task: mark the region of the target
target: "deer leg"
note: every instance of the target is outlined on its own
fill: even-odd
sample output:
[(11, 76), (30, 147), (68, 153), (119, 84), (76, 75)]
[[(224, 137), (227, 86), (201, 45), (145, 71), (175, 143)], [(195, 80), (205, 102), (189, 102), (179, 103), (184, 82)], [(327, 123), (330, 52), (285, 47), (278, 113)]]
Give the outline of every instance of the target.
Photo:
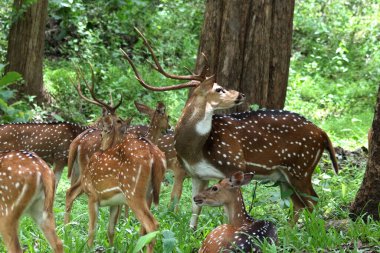
[(192, 216), (190, 222), (190, 228), (196, 230), (198, 221), (198, 218), (201, 211), (201, 207), (195, 204), (194, 199), (195, 196), (199, 194), (198, 193), (202, 191), (206, 188), (208, 184), (208, 180), (203, 180), (196, 178), (193, 177), (192, 180)]
[(34, 220), (38, 225), (42, 231), (48, 241), (54, 252), (59, 253), (63, 253), (63, 246), (62, 242), (57, 235), (56, 230), (54, 215), (52, 212), (47, 212), (43, 210), (43, 203), (39, 202), (40, 206), (35, 208), (31, 214), (31, 215)]
[(111, 206), (110, 209), (110, 215), (108, 229), (108, 237), (109, 243), (112, 247), (114, 240), (114, 236), (115, 226), (117, 223), (119, 217), (120, 211), (122, 206), (118, 205), (119, 206)]
[(291, 187), (293, 188), (294, 192), (291, 197), (294, 205), (294, 212), (293, 221), (295, 224), (298, 220), (299, 216), (299, 211), (304, 208), (308, 208), (309, 211), (312, 212), (315, 204), (317, 203), (316, 198), (317, 200), (318, 196), (314, 190), (311, 183), (311, 178), (305, 179), (301, 181), (302, 180), (297, 180), (293, 178), (291, 180), (290, 178)]
[[(18, 226), (18, 220), (14, 221), (16, 222), (1, 222), (2, 224), (0, 227), (0, 234), (3, 239), (5, 245), (8, 252), (22, 253), (22, 250), (19, 241), (17, 232)], [(15, 220), (13, 219), (8, 219), (11, 220)]]
[[(158, 229), (158, 223), (153, 216), (149, 209), (148, 210), (147, 202), (145, 201), (141, 202), (144, 204), (137, 203), (135, 203), (140, 201), (135, 201), (131, 200), (128, 204), (134, 213), (135, 213), (136, 217), (144, 228), (145, 234), (148, 233), (155, 231)], [(155, 240), (154, 240), (148, 245), (147, 249), (147, 252), (152, 253), (155, 242)]]
[(173, 165), (172, 167), (174, 176), (174, 181), (173, 188), (171, 194), (171, 205), (173, 205), (175, 211), (178, 211), (178, 204), (182, 194), (183, 183), (186, 176), (186, 171), (181, 167), (180, 166), (177, 160), (176, 160)]
[(95, 233), (95, 229), (98, 215), (99, 208), (99, 204), (98, 203), (93, 197), (89, 196), (88, 202), (89, 214), (89, 229), (88, 242), (88, 246), (90, 247), (93, 245)]
[(76, 198), (83, 193), (83, 190), (81, 186), (81, 180), (78, 180), (75, 184), (70, 187), (66, 192), (66, 203), (65, 212), (64, 223), (66, 224), (70, 222), (70, 215), (73, 203)]
[(73, 186), (77, 181), (80, 181), (80, 177), (81, 171), (78, 160), (78, 158), (76, 158), (73, 164), (73, 166), (70, 179), (70, 183), (72, 183), (69, 185)]
[(125, 217), (128, 218), (129, 216), (129, 207), (126, 203), (124, 206), (125, 210)]
[(57, 188), (59, 182), (61, 177), (61, 175), (65, 165), (66, 165), (67, 161), (65, 160), (59, 160), (54, 163), (54, 168), (53, 170), (55, 175), (55, 179), (56, 185), (55, 183), (55, 188)]

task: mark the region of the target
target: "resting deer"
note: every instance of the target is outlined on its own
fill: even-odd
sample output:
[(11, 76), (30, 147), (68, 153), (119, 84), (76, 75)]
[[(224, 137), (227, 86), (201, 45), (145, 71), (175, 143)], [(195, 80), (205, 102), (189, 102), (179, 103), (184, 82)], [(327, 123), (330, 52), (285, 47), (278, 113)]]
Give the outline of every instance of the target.
[[(87, 169), (82, 171), (81, 182), (81, 187), (88, 196), (89, 216), (89, 236), (88, 245), (91, 246), (94, 240), (96, 223), (98, 210), (100, 206), (110, 206), (110, 220), (108, 230), (108, 236), (110, 244), (113, 245), (114, 228), (118, 218), (121, 205), (128, 205), (142, 225), (142, 234), (155, 231), (159, 225), (150, 211), (150, 207), (151, 201), (158, 205), (160, 188), (166, 167), (165, 156), (158, 148), (145, 138), (136, 136), (132, 134), (125, 136), (126, 128), (119, 124), (118, 119), (112, 115), (105, 115), (99, 121), (99, 127), (102, 131), (101, 135), (102, 139), (101, 143), (100, 152), (95, 153), (90, 159)], [(94, 101), (90, 99), (85, 100), (105, 108), (105, 103), (99, 103), (99, 100)], [(148, 252), (153, 252), (154, 241), (148, 245)], [(90, 90), (92, 97), (95, 98), (93, 87), (94, 81)], [(77, 87), (80, 94), (80, 81), (79, 78)]]
[(6, 124), (0, 125), (0, 151), (17, 150), (27, 150), (35, 152), (39, 156), (47, 162), (54, 165), (54, 171), (56, 178), (56, 184), (59, 182), (63, 169), (67, 164), (69, 146), (73, 139), (86, 129), (86, 127), (71, 123), (65, 122), (52, 122), (50, 123), (26, 123)]
[(245, 207), (243, 198), (240, 187), (249, 183), (254, 178), (252, 173), (245, 174), (242, 172), (235, 172), (230, 178), (226, 178), (222, 180), (217, 184), (203, 191), (194, 197), (194, 202), (200, 206), (212, 206), (214, 207), (223, 206), (228, 217), (228, 224), (224, 224), (219, 226), (210, 232), (200, 248), (199, 253), (229, 252), (233, 251), (244, 252), (260, 252), (260, 248), (256, 244), (255, 239), (262, 242), (265, 239), (274, 244), (277, 240), (277, 234), (275, 225), (268, 221), (256, 220), (247, 213)]
[[(231, 108), (244, 102), (246, 96), (236, 91), (226, 89), (216, 83), (214, 75), (207, 77), (207, 68), (203, 69), (201, 73), (182, 76), (169, 74), (160, 65), (152, 49), (143, 35), (139, 32), (152, 56), (156, 70), (168, 78), (189, 81), (181, 84), (162, 87), (155, 87), (145, 82), (127, 54), (122, 50), (125, 57), (131, 65), (140, 84), (147, 89), (154, 91), (166, 91), (187, 88), (193, 88), (192, 94), (187, 101), (175, 129), (175, 149), (182, 166), (192, 178), (193, 197), (206, 187), (209, 179), (220, 179), (230, 176), (236, 171), (254, 172), (257, 179), (278, 181), (286, 187), (293, 189), (292, 200), (294, 207), (294, 222), (298, 219), (298, 210), (306, 207), (311, 211), (316, 202), (317, 195), (312, 186), (311, 181), (312, 174), (322, 154), (323, 150), (327, 148), (335, 170), (338, 173), (338, 167), (334, 151), (330, 140), (325, 132), (298, 114), (281, 110), (261, 110), (221, 115), (214, 115), (214, 110)], [(193, 203), (193, 214), (191, 219), (190, 226), (195, 228), (201, 208)]]
[(18, 237), (18, 232), (19, 220), (23, 214), (27, 214), (31, 216), (40, 228), (49, 242), (54, 252), (63, 253), (63, 247), (61, 241), (56, 234), (53, 210), (53, 206), (55, 190), (55, 179), (54, 175), (47, 164), (33, 152), (23, 151), (10, 151), (6, 152), (0, 152), (0, 232), (8, 252), (17, 253), (23, 252), (20, 245)]

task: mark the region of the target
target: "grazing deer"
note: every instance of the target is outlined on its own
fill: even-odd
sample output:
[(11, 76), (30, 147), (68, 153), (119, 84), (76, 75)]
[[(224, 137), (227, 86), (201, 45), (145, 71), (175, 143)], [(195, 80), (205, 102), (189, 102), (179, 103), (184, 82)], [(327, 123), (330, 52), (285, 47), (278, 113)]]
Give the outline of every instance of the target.
[[(294, 222), (298, 219), (298, 210), (307, 207), (311, 212), (318, 196), (312, 187), (311, 180), (312, 174), (322, 154), (323, 150), (327, 148), (335, 170), (338, 173), (338, 167), (331, 141), (325, 132), (298, 114), (281, 110), (261, 110), (223, 115), (214, 115), (214, 110), (231, 108), (244, 102), (245, 96), (237, 91), (225, 89), (215, 82), (215, 76), (205, 77), (208, 71), (206, 67), (202, 70), (201, 74), (195, 74), (182, 76), (169, 74), (160, 65), (150, 45), (143, 35), (138, 31), (153, 58), (155, 69), (168, 78), (189, 81), (181, 84), (162, 87), (157, 87), (150, 85), (145, 82), (127, 54), (121, 50), (133, 69), (137, 79), (142, 86), (153, 91), (166, 91), (187, 88), (193, 88), (192, 94), (187, 101), (175, 129), (175, 148), (180, 162), (183, 167), (192, 178), (193, 197), (206, 187), (209, 179), (220, 179), (230, 176), (236, 171), (254, 172), (257, 179), (278, 181), (285, 187), (291, 188), (294, 192), (291, 196), (294, 206)], [(189, 225), (195, 229), (201, 208), (193, 203), (193, 214)]]
[(18, 227), (20, 218), (24, 214), (30, 215), (38, 225), (49, 242), (54, 252), (63, 253), (63, 247), (61, 241), (56, 234), (53, 210), (53, 206), (55, 190), (55, 179), (54, 175), (47, 164), (33, 152), (23, 151), (10, 151), (6, 152), (0, 152), (0, 232), (8, 252), (17, 253), (22, 252), (18, 237)]
[(256, 220), (247, 213), (245, 207), (243, 198), (240, 187), (249, 183), (254, 178), (252, 173), (235, 172), (230, 178), (226, 178), (222, 180), (217, 184), (203, 191), (194, 197), (194, 202), (200, 206), (212, 206), (214, 207), (223, 206), (228, 217), (228, 224), (224, 224), (219, 226), (210, 232), (200, 248), (199, 253), (228, 252), (234, 251), (245, 252), (260, 252), (260, 248), (256, 244), (254, 240), (263, 241), (266, 239), (274, 244), (277, 240), (277, 234), (275, 225), (268, 221)]
[(148, 138), (155, 144), (165, 153), (167, 165), (167, 169), (173, 170), (174, 179), (173, 188), (171, 194), (171, 203), (174, 204), (176, 209), (178, 208), (178, 203), (181, 197), (183, 185), (184, 180), (187, 175), (185, 170), (183, 169), (178, 161), (176, 152), (174, 146), (174, 132), (168, 132), (162, 136), (162, 130), (166, 130), (168, 127), (168, 117), (165, 113), (160, 113), (160, 109), (162, 112), (163, 105), (158, 104), (155, 110), (141, 103), (135, 102), (136, 107), (140, 113), (146, 114), (150, 117), (151, 121), (151, 128), (152, 130), (156, 129), (155, 134), (153, 131)]
[(59, 181), (63, 170), (67, 163), (69, 146), (73, 139), (86, 129), (86, 127), (71, 123), (65, 122), (51, 122), (49, 123), (22, 123), (6, 124), (0, 125), (0, 151), (17, 150), (27, 150), (35, 152), (39, 156), (47, 162), (54, 165), (54, 171), (56, 178), (56, 185)]

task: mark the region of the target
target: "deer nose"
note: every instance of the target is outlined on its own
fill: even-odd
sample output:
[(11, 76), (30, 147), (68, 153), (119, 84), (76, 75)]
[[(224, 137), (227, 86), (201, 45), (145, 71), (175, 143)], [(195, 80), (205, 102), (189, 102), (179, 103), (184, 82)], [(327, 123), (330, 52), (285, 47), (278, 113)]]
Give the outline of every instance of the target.
[(195, 204), (200, 205), (203, 203), (203, 199), (199, 196), (195, 196), (193, 199), (195, 203)]
[(236, 104), (238, 104), (244, 101), (245, 99), (245, 95), (243, 93), (239, 93), (239, 94), (236, 100), (235, 101)]

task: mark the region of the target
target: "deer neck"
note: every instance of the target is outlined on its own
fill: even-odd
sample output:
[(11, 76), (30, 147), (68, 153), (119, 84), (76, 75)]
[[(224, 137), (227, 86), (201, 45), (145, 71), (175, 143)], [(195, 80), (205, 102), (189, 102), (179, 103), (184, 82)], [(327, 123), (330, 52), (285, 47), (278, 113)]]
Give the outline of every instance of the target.
[(255, 220), (246, 212), (245, 205), (243, 199), (242, 194), (240, 189), (235, 189), (235, 193), (231, 199), (231, 202), (227, 203), (224, 205), (225, 213), (226, 213), (228, 217), (229, 223), (230, 224), (236, 227), (240, 227), (245, 224), (253, 222)]
[(112, 130), (111, 133), (108, 134), (102, 138), (102, 141), (101, 150), (104, 151), (118, 144), (123, 140), (123, 136), (120, 134), (116, 132), (118, 131)]
[(202, 149), (210, 134), (212, 126), (212, 116), (214, 112), (213, 108), (205, 99), (194, 97), (196, 98), (190, 98), (187, 104), (184, 109), (181, 117), (176, 127), (175, 134), (175, 147), (178, 155), (189, 162), (196, 162), (202, 159)]
[(148, 131), (146, 136), (148, 140), (149, 140), (153, 143), (156, 144), (158, 143), (158, 139), (162, 136), (162, 132), (159, 127), (154, 124), (151, 124), (149, 127)]

